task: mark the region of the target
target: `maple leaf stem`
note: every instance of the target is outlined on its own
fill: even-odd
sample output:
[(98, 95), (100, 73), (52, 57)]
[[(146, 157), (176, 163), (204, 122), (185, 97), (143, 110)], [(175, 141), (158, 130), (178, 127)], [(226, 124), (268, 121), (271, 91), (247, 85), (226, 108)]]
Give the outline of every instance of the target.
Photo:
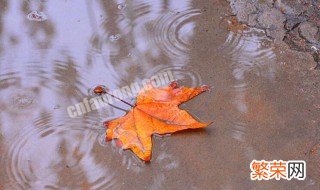
[(132, 108), (135, 107), (135, 106), (117, 97), (107, 92), (105, 92), (105, 93), (118, 100), (132, 107)]

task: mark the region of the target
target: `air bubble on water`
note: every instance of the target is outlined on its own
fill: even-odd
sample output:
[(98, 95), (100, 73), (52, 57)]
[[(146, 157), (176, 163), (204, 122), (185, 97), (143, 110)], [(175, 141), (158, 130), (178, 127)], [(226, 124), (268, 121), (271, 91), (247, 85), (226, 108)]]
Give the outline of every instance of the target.
[(27, 16), (27, 19), (31, 21), (35, 21), (40, 22), (47, 20), (47, 15), (46, 17), (45, 13), (38, 11), (34, 11), (30, 12)]
[(126, 4), (124, 3), (119, 3), (117, 7), (118, 7), (119, 10), (121, 10), (125, 8), (126, 6)]
[(111, 35), (109, 38), (111, 42), (113, 42), (119, 40), (121, 36), (120, 34), (114, 34), (116, 35)]

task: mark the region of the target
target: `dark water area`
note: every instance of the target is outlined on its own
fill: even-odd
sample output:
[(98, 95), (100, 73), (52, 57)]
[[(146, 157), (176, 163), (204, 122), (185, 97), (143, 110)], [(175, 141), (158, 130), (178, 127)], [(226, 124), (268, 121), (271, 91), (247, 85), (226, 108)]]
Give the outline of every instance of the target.
[[(202, 0), (144, 0), (103, 0), (91, 1), (87, 0), (73, 1), (34, 0), (16, 1), (0, 0), (0, 189), (192, 189), (320, 189), (320, 183), (320, 138), (319, 134), (320, 112), (319, 71), (309, 69), (315, 65), (311, 55), (294, 51), (284, 44), (275, 44), (261, 29), (249, 28), (243, 31), (227, 31), (228, 17), (232, 12), (228, 2), (217, 0), (208, 1)], [(212, 89), (181, 106), (201, 121), (214, 123), (203, 130), (187, 131), (160, 137), (154, 135), (152, 161), (145, 164), (131, 152), (122, 150), (113, 142), (105, 142), (105, 129), (102, 122), (123, 116), (126, 112), (117, 108), (130, 109), (118, 101), (114, 107), (105, 107), (70, 119), (67, 109), (91, 95), (90, 90), (98, 85), (104, 85), (111, 89), (116, 89), (152, 76), (156, 73), (171, 69), (176, 80), (183, 85), (190, 86), (210, 85)], [(250, 162), (254, 160), (305, 160), (307, 164), (307, 178), (303, 181), (291, 180), (250, 181)], [(128, 98), (127, 102), (134, 102), (134, 98)]]

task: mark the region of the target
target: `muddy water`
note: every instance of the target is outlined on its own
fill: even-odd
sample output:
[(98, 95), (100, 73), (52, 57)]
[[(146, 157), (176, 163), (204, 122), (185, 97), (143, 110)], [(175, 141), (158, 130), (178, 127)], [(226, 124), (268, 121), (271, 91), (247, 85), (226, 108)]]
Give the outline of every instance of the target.
[[(0, 0), (0, 134), (1, 166), (0, 189), (319, 189), (319, 154), (314, 147), (320, 143), (319, 132), (319, 95), (314, 92), (320, 76), (309, 69), (313, 66), (312, 58), (293, 52), (284, 46), (276, 46), (261, 30), (251, 29), (241, 32), (227, 31), (227, 15), (231, 12), (226, 1), (173, 1), (168, 0), (150, 1), (34, 1)], [(182, 106), (202, 121), (215, 121), (207, 129), (180, 133), (163, 137), (155, 137), (152, 161), (148, 164), (143, 163), (129, 151), (120, 150), (115, 143), (104, 143), (103, 121), (122, 116), (125, 112), (114, 107), (108, 107), (73, 118), (68, 117), (67, 107), (81, 101), (90, 94), (90, 89), (100, 83), (112, 90), (151, 76), (158, 72), (171, 69), (179, 82), (187, 86), (212, 85), (213, 91), (202, 95)], [(249, 164), (253, 159), (276, 160), (307, 160), (307, 177), (305, 181), (275, 181), (253, 182), (249, 180), (250, 172)], [(35, 10), (40, 11), (43, 19), (34, 19), (28, 14)], [(118, 108), (129, 109), (125, 105), (117, 104)]]

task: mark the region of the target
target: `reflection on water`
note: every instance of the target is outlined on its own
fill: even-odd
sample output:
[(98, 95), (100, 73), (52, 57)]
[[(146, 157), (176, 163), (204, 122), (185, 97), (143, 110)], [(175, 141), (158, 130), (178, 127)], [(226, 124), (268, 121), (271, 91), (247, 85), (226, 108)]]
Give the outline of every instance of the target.
[[(1, 1), (1, 23), (0, 27), (1, 43), (0, 59), (0, 106), (2, 111), (0, 115), (1, 139), (1, 164), (4, 169), (4, 178), (10, 179), (0, 184), (9, 189), (56, 189), (65, 188), (100, 189), (117, 189), (124, 184), (123, 172), (129, 172), (128, 176), (147, 173), (149, 168), (132, 154), (121, 150), (115, 144), (103, 142), (104, 134), (103, 121), (120, 116), (123, 112), (109, 107), (73, 120), (67, 118), (66, 107), (80, 101), (88, 95), (88, 90), (97, 84), (106, 85), (110, 90), (143, 78), (149, 77), (155, 73), (173, 68), (177, 79), (195, 86), (200, 84), (202, 79), (186, 67), (191, 41), (194, 35), (195, 17), (200, 15), (200, 11), (192, 9), (190, 1), (176, 3), (172, 1), (129, 1), (125, 2), (87, 1)], [(166, 173), (180, 166), (177, 158), (167, 151), (165, 139), (161, 139), (158, 145), (161, 152), (153, 161), (155, 166), (152, 177), (148, 183), (150, 188), (157, 189), (162, 187), (166, 179)], [(41, 15), (46, 19), (41, 19)]]
[[(91, 188), (112, 187), (116, 184), (115, 174), (102, 164), (96, 161), (94, 156), (91, 152), (99, 134), (99, 131), (89, 126), (90, 120), (84, 119), (80, 121), (70, 121), (67, 119), (61, 119), (54, 118), (52, 114), (45, 113), (33, 122), (33, 125), (24, 129), (11, 141), (10, 145), (4, 155), (8, 158), (3, 161), (6, 168), (6, 172), (13, 181), (12, 187), (20, 187), (23, 189), (30, 188), (34, 189), (55, 188), (60, 188), (64, 186), (75, 187), (86, 185)], [(78, 179), (71, 183), (66, 180), (69, 179)], [(60, 178), (65, 175), (67, 179)]]
[(190, 45), (193, 34), (194, 35), (193, 31), (196, 23), (188, 21), (193, 19), (197, 16), (201, 14), (200, 10), (196, 10), (192, 9), (193, 10), (170, 12), (161, 16), (152, 26), (148, 26), (153, 29), (154, 34), (152, 36), (158, 46), (160, 46), (161, 50), (164, 50), (167, 55), (174, 58), (178, 61), (188, 61), (182, 58), (187, 58), (182, 55), (187, 55), (190, 49)]
[(235, 86), (236, 89), (241, 90), (245, 88), (251, 80), (246, 80), (245, 76), (246, 77), (255, 76), (263, 76), (269, 78), (273, 78), (274, 73), (275, 73), (273, 64), (275, 64), (275, 54), (271, 45), (271, 40), (267, 38), (262, 30), (254, 29), (249, 29), (240, 33), (230, 32), (227, 38), (225, 44), (221, 48), (221, 52), (224, 57), (231, 60), (232, 62), (231, 66), (233, 70), (233, 77), (239, 82)]
[[(256, 187), (247, 180), (249, 162), (253, 159), (286, 159), (287, 157), (271, 157), (267, 152), (279, 153), (273, 146), (286, 136), (272, 137), (278, 133), (277, 129), (296, 122), (289, 119), (293, 116), (283, 114), (283, 107), (294, 110), (290, 103), (299, 101), (293, 97), (282, 105), (273, 100), (275, 95), (280, 100), (287, 100), (282, 92), (274, 92), (274, 88), (283, 85), (277, 79), (276, 53), (271, 41), (260, 30), (250, 29), (240, 34), (219, 29), (221, 15), (214, 9), (223, 10), (228, 8), (218, 1), (208, 5), (208, 1), (147, 0), (143, 1), (124, 0), (36, 1), (0, 0), (0, 142), (1, 160), (0, 189), (32, 189), (180, 189), (185, 186), (194, 189), (206, 189), (214, 187), (236, 189), (240, 183), (247, 189)], [(90, 94), (90, 89), (100, 84), (111, 90), (127, 85), (168, 69), (172, 71), (175, 77), (181, 84), (194, 87), (205, 84), (212, 85), (213, 91), (197, 98), (183, 107), (190, 110), (195, 116), (207, 121), (215, 121), (215, 125), (192, 133), (184, 132), (170, 136), (154, 137), (154, 150), (151, 164), (145, 164), (128, 151), (121, 150), (115, 142), (105, 143), (103, 122), (123, 115), (124, 111), (115, 107), (128, 108), (118, 103), (113, 107), (106, 107), (74, 119), (69, 119), (65, 108), (81, 101)], [(48, 20), (34, 21), (26, 16), (33, 11), (42, 11)], [(289, 129), (288, 133), (296, 134), (300, 128)], [(205, 32), (225, 31), (217, 35)], [(288, 112), (296, 116), (297, 112)], [(298, 138), (308, 138), (302, 135)], [(268, 142), (271, 137), (274, 141)]]
[(203, 85), (201, 75), (200, 77), (199, 73), (195, 72), (192, 67), (189, 67), (182, 64), (177, 64), (173, 66), (164, 65), (160, 65), (156, 66), (152, 69), (149, 70), (146, 74), (146, 75), (150, 77), (155, 73), (172, 72), (174, 79), (178, 81), (180, 85), (186, 85), (190, 87), (197, 87)]

